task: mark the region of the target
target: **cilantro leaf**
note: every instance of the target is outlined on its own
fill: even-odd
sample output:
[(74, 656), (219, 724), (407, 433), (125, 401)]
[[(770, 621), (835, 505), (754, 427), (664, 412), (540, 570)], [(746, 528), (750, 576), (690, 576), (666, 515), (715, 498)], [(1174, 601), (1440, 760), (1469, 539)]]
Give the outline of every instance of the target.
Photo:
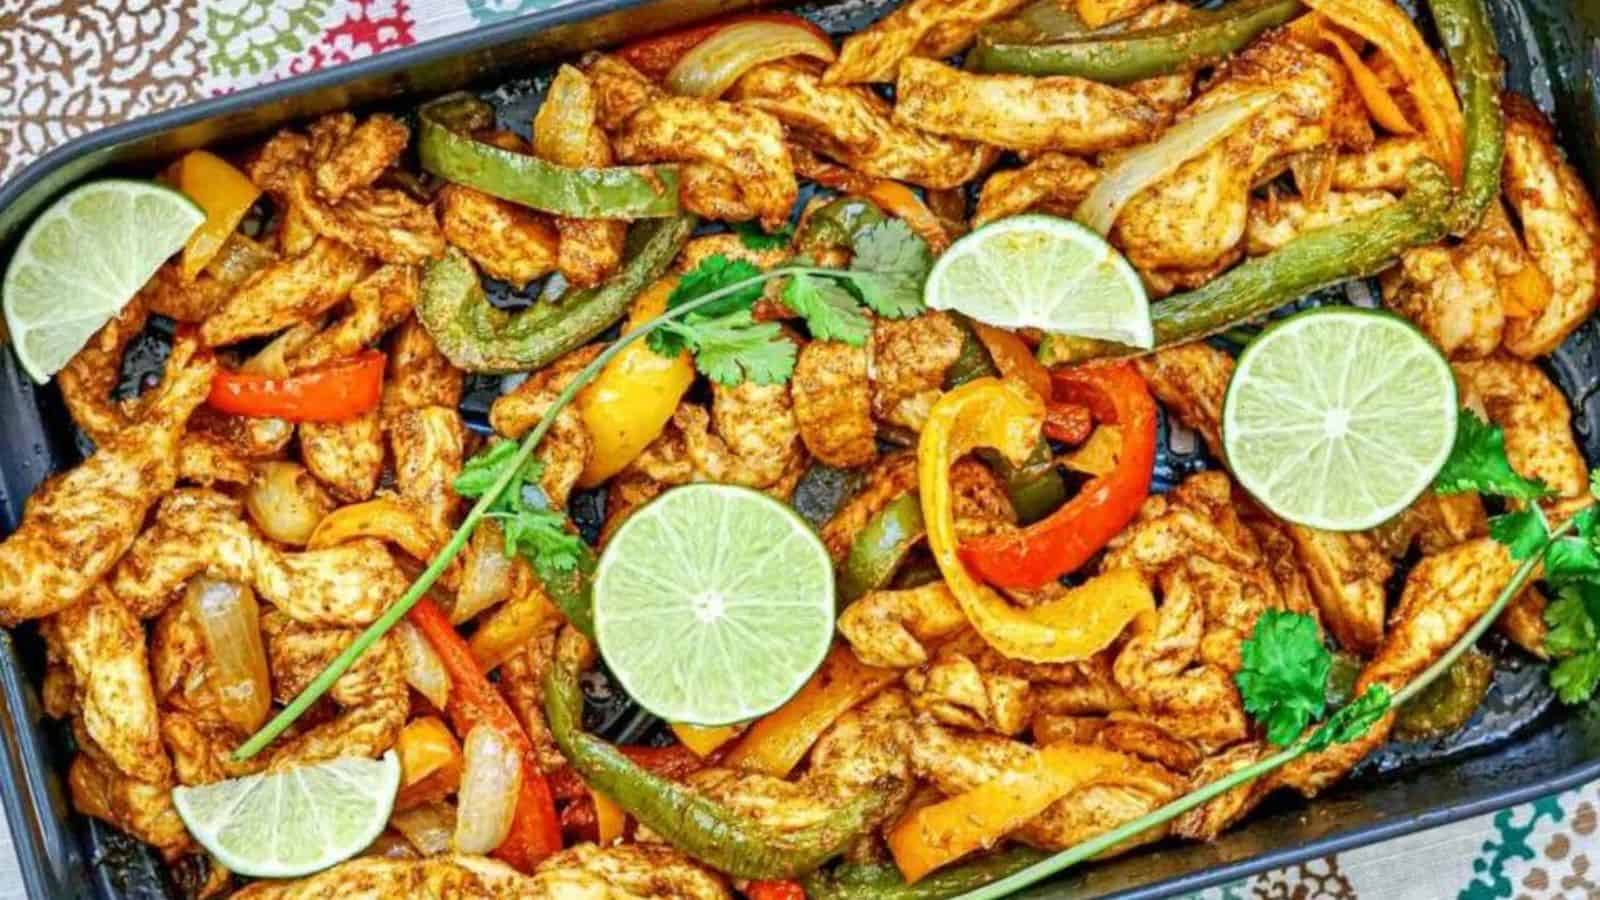
[[(697, 266), (683, 275), (667, 299), (667, 309), (672, 309), (743, 281), (760, 277), (763, 272), (752, 263), (742, 259), (732, 260), (721, 254), (714, 254), (701, 260)], [(712, 318), (750, 307), (762, 296), (762, 282), (754, 282), (697, 310), (692, 315)]]
[(1325, 689), (1332, 657), (1323, 644), (1315, 622), (1308, 615), (1269, 609), (1258, 618), (1250, 636), (1241, 645), (1243, 667), (1235, 676), (1246, 710), (1265, 727), (1269, 742), (1282, 746), (1293, 742), (1309, 724), (1323, 713), (1325, 706)]
[(765, 385), (784, 383), (792, 374), (797, 354), (797, 346), (784, 335), (780, 326), (774, 322), (754, 323), (749, 311), (739, 311), (720, 317), (694, 323), (692, 334), (697, 368), (713, 381), (726, 385), (736, 385), (746, 380)]
[(1540, 551), (1548, 537), (1549, 529), (1542, 512), (1536, 505), (1525, 509), (1491, 517), (1488, 524), (1490, 536), (1507, 547), (1513, 559), (1518, 560), (1525, 559)]
[(1470, 410), (1463, 409), (1459, 414), (1457, 436), (1450, 455), (1435, 481), (1435, 489), (1442, 493), (1458, 493), (1472, 491), (1515, 499), (1530, 500), (1550, 495), (1552, 491), (1540, 480), (1525, 478), (1513, 469), (1506, 455), (1503, 430), (1483, 420)]
[(861, 230), (853, 241), (854, 256), (850, 265), (851, 282), (865, 304), (875, 312), (887, 318), (909, 318), (923, 312), (922, 288), (934, 260), (927, 244), (900, 219), (890, 219)]
[(1333, 713), (1309, 738), (1306, 745), (1309, 752), (1318, 752), (1336, 743), (1347, 743), (1358, 739), (1367, 733), (1373, 725), (1387, 713), (1391, 704), (1391, 696), (1387, 687), (1381, 684), (1372, 684), (1364, 693)]
[[(461, 471), (453, 482), (453, 487), (457, 494), (465, 498), (474, 499), (480, 497), (489, 490), (518, 453), (520, 447), (516, 441), (502, 440), (494, 443), (464, 463)], [(543, 466), (535, 459), (530, 459), (502, 497), (514, 493), (519, 494), (522, 484), (538, 478)]]
[(1586, 594), (1594, 595), (1600, 590), (1591, 585), (1569, 584), (1558, 589), (1557, 595), (1545, 608), (1544, 615), (1547, 631), (1544, 648), (1553, 657), (1560, 659), (1596, 650), (1600, 640)]
[(692, 327), (684, 321), (670, 320), (660, 325), (645, 336), (647, 346), (654, 352), (665, 357), (674, 358), (691, 348)]
[(565, 516), (553, 510), (533, 508), (522, 504), (516, 511), (490, 514), (501, 521), (505, 537), (507, 555), (523, 555), (532, 562), (543, 578), (548, 579), (551, 574), (568, 573), (576, 569), (584, 549), (581, 537), (568, 529)]
[(1563, 703), (1571, 705), (1582, 703), (1592, 696), (1600, 680), (1600, 650), (1591, 650), (1562, 660), (1553, 667), (1550, 673), (1550, 683)]
[(762, 231), (760, 227), (750, 222), (736, 222), (731, 226), (745, 248), (755, 251), (779, 249), (787, 247), (793, 238), (794, 231), (793, 226), (786, 224), (771, 234)]
[(871, 332), (871, 322), (861, 310), (856, 300), (848, 291), (830, 279), (799, 273), (790, 280), (783, 293), (784, 303), (795, 313), (805, 319), (812, 336), (821, 340), (836, 340), (854, 346), (863, 346)]

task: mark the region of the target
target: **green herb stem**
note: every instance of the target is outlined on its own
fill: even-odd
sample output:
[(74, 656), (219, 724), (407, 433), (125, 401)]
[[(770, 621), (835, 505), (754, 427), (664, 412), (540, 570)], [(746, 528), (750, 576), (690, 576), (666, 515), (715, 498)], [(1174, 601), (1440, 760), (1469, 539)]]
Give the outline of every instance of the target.
[[(270, 721), (233, 752), (233, 758), (241, 762), (256, 755), (300, 718), (362, 655), (399, 622), (438, 579), (463, 548), (496, 501), (525, 466), (559, 414), (623, 349), (665, 324), (735, 292), (763, 282), (781, 273), (773, 270), (724, 287), (670, 309), (620, 337), (595, 357), (557, 396), (534, 429), (523, 440), (513, 460), (471, 508), (444, 548), (438, 553), (405, 593), (332, 661)], [(842, 274), (836, 270), (814, 270), (829, 274)]]
[[(1153, 811), (1024, 869), (961, 896), (961, 900), (989, 900), (1010, 895), (1093, 857), (1151, 828), (1165, 823), (1239, 786), (1278, 769), (1308, 752), (1308, 736), (1269, 757), (1201, 787)], [(1520, 594), (1552, 544), (1573, 529), (1575, 523), (1570, 518), (1551, 532), (1543, 546), (1522, 562), (1495, 600), (1466, 633), (1437, 660), (1394, 695), (1390, 705), (1391, 710), (1411, 699), (1446, 672), (1455, 661), (1483, 635), (1514, 597)]]

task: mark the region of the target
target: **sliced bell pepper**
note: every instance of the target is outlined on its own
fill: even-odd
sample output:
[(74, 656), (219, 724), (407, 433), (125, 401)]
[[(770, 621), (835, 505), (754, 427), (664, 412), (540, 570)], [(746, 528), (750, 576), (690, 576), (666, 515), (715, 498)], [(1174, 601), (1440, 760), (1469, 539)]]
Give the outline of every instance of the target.
[(900, 820), (887, 832), (887, 843), (895, 861), (907, 882), (914, 884), (929, 873), (976, 850), (992, 846), (1069, 793), (1127, 765), (1127, 757), (1113, 750), (1062, 742), (1034, 752), (1025, 764), (969, 791), (916, 810)]
[(711, 726), (701, 726), (673, 723), (670, 727), (681, 743), (703, 759), (740, 735), (743, 730), (739, 725)]
[(562, 617), (541, 589), (533, 588), (519, 597), (514, 596), (489, 615), (474, 632), (469, 642), (469, 646), (474, 656), (485, 671), (491, 671), (499, 666), (527, 644), (529, 640), (550, 622)]
[(915, 492), (909, 492), (894, 499), (869, 520), (853, 541), (838, 580), (838, 600), (845, 606), (870, 592), (887, 587), (912, 550), (926, 538), (926, 530), (923, 524), (920, 504)]
[(806, 891), (800, 883), (789, 880), (779, 880), (777, 881), (753, 881), (747, 885), (744, 892), (750, 900), (806, 900)]
[(216, 155), (206, 151), (196, 150), (188, 153), (178, 162), (175, 179), (178, 190), (201, 207), (206, 213), (205, 221), (190, 236), (183, 249), (178, 271), (185, 280), (194, 280), (218, 252), (259, 198), (261, 191), (243, 172)]
[(600, 792), (591, 790), (590, 795), (595, 808), (598, 844), (604, 846), (623, 837), (626, 825), (626, 813), (614, 802)]
[[(614, 748), (635, 764), (654, 774), (670, 780), (679, 780), (706, 767), (704, 760), (684, 745), (670, 745), (665, 747), (635, 746), (621, 746)], [(570, 767), (562, 767), (549, 775), (552, 792), (559, 801), (578, 801), (586, 796), (589, 789), (579, 774)]]
[(380, 351), (367, 350), (350, 358), (296, 374), (279, 377), (232, 371), (219, 371), (213, 380), (206, 403), (224, 413), (261, 418), (275, 418), (295, 422), (340, 422), (350, 420), (375, 408), (380, 400), (386, 357)]
[(395, 544), (417, 561), (430, 561), (447, 540), (422, 514), (416, 507), (399, 497), (384, 496), (367, 501), (340, 507), (321, 519), (307, 540), (306, 547), (310, 550), (322, 549), (360, 538), (371, 537)]
[(1000, 377), (1018, 380), (1026, 384), (1047, 401), (1051, 395), (1051, 383), (1049, 371), (1038, 361), (1033, 350), (1015, 333), (974, 320), (968, 320), (973, 333), (982, 344)]
[(1127, 569), (1107, 572), (1054, 600), (1026, 610), (1015, 608), (991, 588), (972, 577), (960, 559), (956, 542), (950, 467), (977, 447), (991, 447), (1012, 460), (1022, 458), (1035, 447), (1044, 416), (1044, 402), (1022, 384), (995, 379), (980, 379), (946, 393), (933, 407), (918, 444), (919, 491), (932, 554), (947, 584), (971, 624), (990, 645), (1011, 658), (1035, 662), (1068, 662), (1084, 659), (1110, 644), (1139, 613), (1154, 608), (1152, 592), (1141, 576)]
[(1056, 400), (1086, 404), (1102, 422), (1118, 425), (1122, 444), (1116, 470), (1092, 481), (1052, 515), (1021, 530), (971, 539), (962, 546), (961, 559), (988, 583), (1003, 587), (1036, 588), (1082, 566), (1133, 519), (1148, 496), (1155, 453), (1157, 417), (1155, 404), (1142, 377), (1127, 363), (1059, 370), (1053, 377)]
[(493, 855), (523, 872), (530, 870), (534, 864), (562, 848), (560, 824), (549, 784), (537, 766), (532, 744), (507, 703), (485, 676), (466, 641), (457, 632), (442, 608), (424, 596), (407, 612), (407, 618), (435, 648), (453, 682), (447, 712), (457, 733), (463, 736), (482, 723), (504, 735), (519, 751), (523, 765), (520, 792), (510, 831)]
[(797, 694), (777, 710), (758, 720), (722, 761), (724, 765), (763, 772), (778, 777), (784, 777), (796, 766), (823, 732), (843, 714), (897, 680), (900, 673), (895, 670), (868, 666), (860, 662), (850, 648), (840, 645), (834, 647), (818, 671)]
[(422, 169), (443, 179), (516, 203), (556, 215), (578, 218), (637, 219), (672, 217), (679, 214), (678, 170), (672, 166), (651, 166), (596, 168), (570, 168), (473, 139), (471, 133), (493, 125), (493, 111), (486, 103), (468, 94), (458, 92), (430, 102), (418, 109), (418, 154)]
[(1014, 846), (1004, 850), (977, 856), (959, 865), (948, 867), (921, 879), (914, 885), (908, 884), (892, 862), (844, 863), (808, 876), (803, 882), (809, 900), (945, 900), (963, 895), (1041, 861), (1049, 856), (1046, 852), (1023, 846)]
[(1407, 119), (1403, 111), (1359, 54), (1345, 39), (1332, 28), (1324, 28), (1319, 36), (1333, 47), (1352, 77), (1353, 82), (1369, 113), (1377, 123), (1392, 133), (1407, 135), (1415, 134), (1417, 129)]
[(642, 38), (626, 45), (617, 51), (617, 55), (647, 77), (658, 81), (664, 78), (687, 52), (713, 35), (732, 25), (751, 22), (766, 22), (795, 26), (809, 30), (826, 42), (827, 34), (810, 21), (791, 13), (751, 13), (724, 17), (708, 23), (686, 27)]
[(402, 730), (396, 744), (402, 771), (401, 787), (394, 802), (397, 809), (406, 809), (443, 798), (458, 788), (463, 762), (461, 745), (440, 720), (432, 716), (424, 716), (409, 722)]
[[(577, 484), (582, 487), (598, 486), (623, 469), (663, 432), (683, 396), (694, 383), (696, 372), (688, 351), (673, 357), (656, 352), (642, 341), (625, 347), (573, 400), (591, 441), (591, 453)], [(655, 282), (633, 301), (623, 332), (634, 330), (664, 312), (667, 300), (680, 279), (675, 275)]]

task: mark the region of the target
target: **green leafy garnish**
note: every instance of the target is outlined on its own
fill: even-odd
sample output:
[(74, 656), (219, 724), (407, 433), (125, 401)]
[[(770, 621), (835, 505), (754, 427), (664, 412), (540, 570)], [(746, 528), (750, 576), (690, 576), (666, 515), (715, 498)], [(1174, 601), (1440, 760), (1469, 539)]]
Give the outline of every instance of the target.
[(1335, 712), (1307, 739), (1306, 746), (1308, 752), (1318, 752), (1336, 743), (1348, 743), (1364, 736), (1375, 723), (1385, 715), (1391, 706), (1392, 698), (1388, 688), (1381, 684), (1373, 684), (1362, 694)]
[(1325, 710), (1327, 681), (1331, 665), (1331, 655), (1322, 642), (1315, 622), (1308, 615), (1279, 610), (1267, 610), (1258, 617), (1251, 634), (1241, 645), (1242, 668), (1235, 676), (1247, 712), (1265, 727), (1268, 741), (1280, 746), (1291, 744)]
[(805, 319), (813, 337), (823, 340), (836, 340), (855, 346), (863, 345), (871, 332), (871, 322), (863, 312), (854, 296), (839, 284), (826, 278), (801, 273), (794, 276), (786, 287), (783, 296), (784, 303), (793, 311)]
[[(542, 462), (531, 458), (511, 475), (506, 488), (494, 499), (485, 516), (501, 521), (507, 556), (523, 556), (544, 579), (576, 570), (584, 550), (581, 538), (570, 529), (566, 516), (550, 508), (543, 492), (536, 483), (543, 473)], [(519, 445), (513, 441), (498, 441), (467, 461), (453, 484), (456, 492), (465, 498), (476, 499), (486, 493), (515, 462)]]
[(932, 254), (925, 242), (911, 231), (903, 220), (891, 219), (864, 229), (853, 243), (854, 256), (851, 263), (851, 281), (865, 304), (880, 316), (899, 319), (917, 316), (923, 309), (922, 288), (933, 262)]
[(796, 344), (784, 336), (781, 327), (775, 322), (755, 323), (749, 310), (739, 310), (719, 317), (689, 322), (669, 322), (661, 330), (677, 333), (685, 346), (693, 351), (697, 368), (710, 379), (720, 384), (732, 386), (748, 380), (758, 384), (780, 384), (786, 382), (792, 373), (797, 355)]
[(1458, 417), (1458, 433), (1450, 455), (1435, 481), (1434, 488), (1441, 493), (1458, 493), (1475, 491), (1488, 495), (1524, 500), (1531, 500), (1549, 496), (1552, 492), (1542, 481), (1525, 477), (1516, 472), (1506, 456), (1503, 430), (1479, 417), (1472, 410), (1462, 409)]
[(739, 222), (733, 224), (732, 229), (739, 237), (743, 246), (753, 251), (761, 251), (779, 249), (787, 247), (794, 237), (794, 228), (790, 225), (786, 224), (770, 234), (751, 222)]
[(1527, 558), (1542, 550), (1548, 538), (1548, 524), (1541, 510), (1537, 506), (1492, 517), (1488, 522), (1489, 535), (1507, 547), (1513, 559), (1519, 560)]

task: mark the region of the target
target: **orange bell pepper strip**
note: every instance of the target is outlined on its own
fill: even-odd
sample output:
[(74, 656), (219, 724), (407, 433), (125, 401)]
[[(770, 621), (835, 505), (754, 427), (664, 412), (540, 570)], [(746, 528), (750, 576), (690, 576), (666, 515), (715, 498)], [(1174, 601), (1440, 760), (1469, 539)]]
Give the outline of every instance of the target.
[(1025, 528), (969, 540), (962, 545), (961, 558), (979, 577), (993, 585), (1011, 588), (1036, 588), (1080, 567), (1133, 519), (1148, 496), (1154, 461), (1157, 420), (1156, 406), (1141, 375), (1128, 363), (1063, 369), (1054, 374), (1054, 400), (1087, 405), (1099, 421), (1118, 425), (1122, 442), (1116, 470), (1087, 484), (1082, 491), (1048, 517)]
[(562, 849), (561, 829), (549, 783), (537, 767), (532, 744), (509, 706), (485, 675), (466, 642), (453, 627), (446, 612), (425, 596), (407, 614), (408, 619), (434, 647), (453, 682), (447, 711), (456, 732), (462, 736), (481, 723), (501, 732), (520, 753), (523, 768), (519, 797), (509, 833), (492, 855), (521, 871), (529, 871), (537, 862)]
[(908, 883), (915, 883), (929, 873), (972, 852), (992, 846), (1069, 793), (1127, 765), (1124, 754), (1092, 746), (1066, 743), (1051, 745), (1035, 752), (1024, 765), (966, 792), (909, 813), (887, 832), (887, 842), (895, 863)]
[(178, 271), (186, 281), (195, 279), (221, 248), (259, 198), (261, 191), (242, 171), (212, 153), (196, 150), (187, 154), (177, 163), (175, 179), (177, 189), (202, 208), (206, 216), (205, 221), (190, 236), (183, 249)]
[(1357, 52), (1332, 28), (1322, 31), (1322, 38), (1333, 46), (1348, 71), (1369, 113), (1378, 124), (1392, 133), (1408, 135), (1415, 134), (1417, 130), (1406, 117), (1385, 86)]
[(626, 825), (626, 813), (613, 801), (600, 792), (590, 789), (590, 795), (595, 808), (597, 832), (597, 842), (603, 847), (623, 837)]
[(744, 729), (741, 725), (711, 726), (702, 726), (674, 723), (669, 726), (681, 743), (699, 756), (704, 758), (741, 735)]
[(413, 720), (404, 727), (397, 742), (397, 749), (402, 769), (401, 787), (394, 802), (397, 809), (405, 809), (444, 798), (458, 789), (463, 762), (461, 746), (445, 725), (437, 717), (426, 716)]
[(722, 765), (753, 770), (783, 778), (796, 766), (823, 732), (844, 713), (900, 678), (896, 670), (867, 666), (847, 647), (839, 645), (834, 647), (817, 672), (797, 694), (777, 710), (757, 721), (725, 757)]
[(237, 371), (219, 371), (214, 377), (207, 400), (208, 405), (225, 413), (252, 417), (275, 418), (295, 422), (341, 422), (350, 420), (375, 408), (380, 400), (386, 357), (380, 351), (367, 350), (352, 357), (299, 373), (282, 377)]
[(539, 587), (535, 586), (520, 597), (514, 597), (502, 604), (482, 622), (469, 640), (469, 648), (485, 672), (496, 669), (526, 645), (541, 629), (550, 627), (547, 623), (560, 618), (561, 614)]
[(1025, 459), (1036, 443), (1044, 415), (1044, 401), (1020, 383), (982, 377), (946, 393), (934, 406), (918, 442), (919, 494), (931, 552), (951, 592), (969, 622), (989, 644), (1010, 658), (1035, 662), (1069, 662), (1087, 658), (1110, 644), (1139, 613), (1155, 608), (1149, 586), (1138, 573), (1128, 570), (1109, 571), (1051, 602), (1026, 610), (1013, 607), (993, 589), (972, 577), (958, 554), (949, 471), (953, 463), (979, 447), (992, 447), (1011, 460)]
[(1048, 400), (1052, 395), (1052, 384), (1049, 372), (1038, 360), (1035, 352), (1015, 333), (973, 320), (970, 324), (975, 335), (987, 351), (1001, 377), (1019, 380), (1031, 387), (1041, 398)]

